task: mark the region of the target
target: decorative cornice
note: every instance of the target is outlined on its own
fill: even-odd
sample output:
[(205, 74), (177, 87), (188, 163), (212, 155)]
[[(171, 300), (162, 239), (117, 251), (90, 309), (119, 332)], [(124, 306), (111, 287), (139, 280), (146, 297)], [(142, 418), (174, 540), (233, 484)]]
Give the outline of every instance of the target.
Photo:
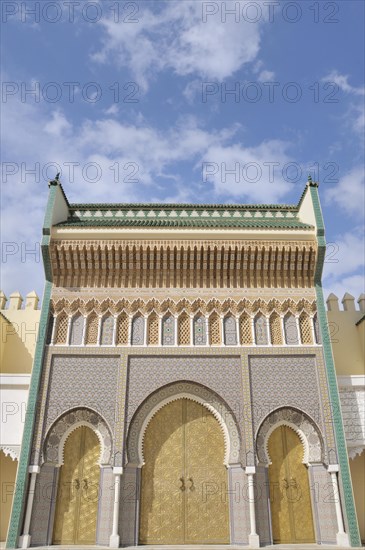
[(308, 287), (313, 286), (317, 252), (317, 247), (314, 241), (207, 240), (173, 240), (120, 240), (114, 241), (70, 240), (52, 241), (50, 251), (52, 270), (55, 285), (65, 287), (74, 286), (142, 288), (211, 288)]
[(260, 312), (269, 315), (273, 312), (283, 314), (290, 312), (294, 314), (304, 312), (312, 316), (316, 311), (316, 302), (303, 299), (296, 302), (290, 298), (282, 302), (274, 298), (267, 301), (260, 298), (252, 301), (244, 298), (237, 301), (232, 299), (220, 300), (214, 298), (210, 300), (197, 299), (192, 301), (185, 298), (176, 301), (169, 298), (160, 300), (154, 298), (149, 300), (138, 299), (134, 300), (121, 299), (116, 301), (109, 298), (102, 300), (97, 300), (93, 298), (89, 300), (76, 299), (70, 300), (54, 297), (51, 302), (51, 307), (54, 314), (59, 315), (64, 312), (68, 315), (74, 315), (78, 312), (86, 316), (93, 311), (102, 316), (108, 312), (115, 316), (124, 311), (130, 315), (140, 312), (146, 316), (153, 312), (162, 315), (168, 311), (175, 315), (185, 312), (192, 315), (198, 312), (205, 314), (209, 314), (215, 311), (221, 315), (231, 314), (239, 315), (243, 312), (254, 314)]

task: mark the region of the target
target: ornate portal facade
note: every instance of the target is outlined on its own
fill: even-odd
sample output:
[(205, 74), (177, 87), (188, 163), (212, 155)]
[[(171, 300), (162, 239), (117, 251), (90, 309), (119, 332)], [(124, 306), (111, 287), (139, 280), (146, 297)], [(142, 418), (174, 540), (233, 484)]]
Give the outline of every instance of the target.
[(7, 543), (9, 548), (61, 544), (96, 544), (114, 547), (144, 544), (235, 544), (256, 547), (274, 543), (328, 543), (357, 547), (360, 542), (335, 372), (321, 285), (325, 249), (324, 230), (316, 183), (308, 182), (298, 205), (69, 204), (59, 181), (51, 181), (42, 242), (46, 281), (13, 507)]

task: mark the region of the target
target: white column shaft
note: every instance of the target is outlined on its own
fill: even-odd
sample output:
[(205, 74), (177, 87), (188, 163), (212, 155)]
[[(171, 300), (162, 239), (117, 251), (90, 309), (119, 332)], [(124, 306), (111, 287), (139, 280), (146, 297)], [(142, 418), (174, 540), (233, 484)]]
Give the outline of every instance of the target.
[(70, 315), (68, 318), (67, 336), (66, 341), (66, 345), (68, 345), (70, 344), (71, 326), (72, 318)]
[(118, 474), (114, 476), (115, 478), (115, 490), (114, 495), (113, 516), (113, 522), (112, 533), (114, 536), (118, 535), (119, 514), (120, 494), (120, 486), (121, 476), (122, 475)]
[(57, 316), (53, 316), (53, 324), (52, 329), (50, 345), (54, 345), (54, 342), (56, 334)]
[(115, 346), (116, 346), (117, 330), (118, 316), (114, 316), (113, 332), (112, 341), (112, 345)]
[(255, 504), (254, 483), (254, 478), (253, 474), (248, 474), (248, 483), (249, 499), (250, 521), (250, 535), (256, 535), (256, 525)]
[(31, 476), (28, 494), (27, 506), (24, 524), (23, 532), (23, 536), (28, 536), (30, 531), (30, 525), (33, 505), (35, 493), (35, 489), (37, 473), (33, 472)]
[(338, 485), (337, 474), (336, 472), (331, 472), (331, 479), (333, 488), (333, 492), (335, 500), (335, 504), (336, 514), (338, 526), (338, 532), (341, 534), (345, 533), (344, 528), (340, 499), (339, 489)]
[(239, 345), (241, 344), (240, 339), (240, 326), (239, 317), (236, 317), (235, 322), (236, 320), (236, 337), (237, 345)]

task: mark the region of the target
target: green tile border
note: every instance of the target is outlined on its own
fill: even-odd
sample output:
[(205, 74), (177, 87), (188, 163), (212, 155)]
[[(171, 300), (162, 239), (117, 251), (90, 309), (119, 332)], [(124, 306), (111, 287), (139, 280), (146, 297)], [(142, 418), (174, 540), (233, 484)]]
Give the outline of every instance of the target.
[(38, 403), (38, 396), (44, 352), (44, 347), (46, 335), (46, 330), (50, 308), (50, 300), (52, 285), (51, 281), (46, 281), (43, 296), (43, 301), (38, 335), (30, 384), (24, 427), (19, 463), (17, 473), (13, 504), (6, 545), (6, 548), (17, 548), (18, 540), (22, 523), (24, 506), (25, 502), (28, 484), (28, 467), (31, 453), (33, 433)]
[(16, 480), (13, 503), (6, 544), (6, 548), (17, 548), (20, 531), (22, 526), (24, 509), (26, 499), (28, 484), (28, 469), (31, 453), (33, 434), (38, 403), (39, 391), (44, 355), (48, 321), (50, 312), (50, 303), (52, 288), (52, 281), (49, 254), (50, 228), (53, 210), (56, 198), (57, 188), (54, 184), (50, 184), (48, 199), (43, 227), (42, 250), (46, 280), (44, 290), (38, 335), (35, 352), (31, 377), (28, 398), (20, 456)]
[(332, 350), (322, 286), (321, 280), (326, 249), (326, 243), (324, 235), (324, 226), (318, 191), (318, 185), (309, 185), (317, 226), (318, 256), (315, 277), (315, 288), (317, 300), (317, 312), (321, 331), (323, 346), (323, 350), (326, 368), (329, 394), (332, 406), (332, 418), (337, 446), (338, 461), (340, 468), (340, 475), (343, 487), (345, 524), (347, 523), (350, 542), (352, 547), (360, 547), (361, 545), (357, 518), (354, 500), (351, 476), (348, 459), (347, 449), (336, 374)]

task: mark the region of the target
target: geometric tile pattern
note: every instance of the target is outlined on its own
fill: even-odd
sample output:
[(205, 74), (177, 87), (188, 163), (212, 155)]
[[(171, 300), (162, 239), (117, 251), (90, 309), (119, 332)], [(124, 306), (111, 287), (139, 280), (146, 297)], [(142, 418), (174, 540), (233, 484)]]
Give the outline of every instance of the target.
[[(44, 447), (44, 458), (45, 462), (55, 464), (59, 466), (63, 463), (63, 458), (64, 448), (60, 449), (60, 444), (63, 440), (63, 448), (66, 442), (64, 439), (66, 434), (70, 435), (72, 431), (81, 425), (91, 426), (101, 438), (102, 442), (102, 456), (97, 458), (100, 459), (100, 464), (110, 464), (112, 456), (112, 437), (109, 429), (107, 425), (100, 415), (91, 410), (78, 408), (66, 413), (54, 423), (45, 440)], [(61, 455), (62, 459), (60, 464)]]
[(68, 318), (66, 314), (65, 313), (61, 313), (61, 315), (57, 317), (56, 328), (56, 334), (55, 343), (58, 344), (66, 344), (67, 339), (68, 323)]
[(197, 315), (194, 319), (193, 328), (194, 326), (194, 342), (193, 340), (194, 345), (205, 345), (206, 343), (206, 319), (201, 315)]
[(257, 455), (260, 463), (267, 465), (271, 464), (271, 460), (268, 449), (268, 442), (271, 432), (279, 425), (286, 425), (294, 429), (303, 443), (303, 461), (305, 464), (323, 462), (323, 455), (320, 435), (317, 428), (313, 422), (302, 413), (296, 410), (289, 408), (282, 408), (270, 414), (261, 425), (257, 434), (256, 445)]
[(112, 345), (113, 343), (113, 335), (114, 321), (114, 317), (111, 315), (107, 315), (102, 319), (101, 326), (101, 334), (100, 341), (101, 345)]
[(84, 316), (79, 313), (72, 319), (70, 333), (70, 345), (81, 345), (82, 343), (84, 327), (84, 323), (85, 319)]
[(107, 356), (102, 357), (90, 356), (53, 355), (48, 390), (48, 406), (45, 412), (45, 433), (56, 419), (73, 408), (89, 408), (100, 414), (111, 428), (112, 433), (114, 432), (116, 395), (117, 391), (117, 381), (119, 362), (117, 357)]
[(159, 320), (157, 315), (154, 311), (148, 318), (147, 326), (148, 326), (147, 344), (150, 345), (158, 345), (159, 343)]
[(132, 345), (143, 345), (144, 343), (145, 320), (144, 319), (141, 315), (138, 315), (133, 318), (132, 323), (131, 336), (132, 334), (131, 341)]
[(86, 344), (93, 345), (97, 344), (98, 334), (99, 319), (97, 314), (93, 311), (89, 317), (88, 316), (86, 331), (86, 336), (85, 340)]
[[(45, 364), (40, 395), (43, 403), (46, 403), (48, 380), (49, 376), (55, 382), (54, 363), (61, 369), (71, 365), (70, 359), (80, 361), (77, 370), (69, 370), (70, 380), (65, 389), (71, 396), (75, 385), (72, 381), (81, 376), (82, 384), (89, 389), (95, 390), (95, 380), (99, 378), (107, 381), (102, 364), (115, 364), (116, 379), (108, 387), (109, 403), (114, 400), (114, 411), (111, 416), (118, 419), (117, 426), (107, 420), (114, 433), (115, 449), (122, 449), (124, 433), (124, 423), (120, 421), (124, 416), (124, 409), (127, 409), (126, 423), (129, 423), (131, 418), (144, 399), (160, 387), (173, 382), (189, 380), (208, 387), (223, 398), (233, 412), (242, 435), (242, 465), (246, 463), (247, 457), (244, 451), (248, 441), (253, 442), (251, 416), (257, 413), (256, 406), (251, 407), (251, 396), (254, 403), (264, 403), (263, 411), (264, 415), (272, 411), (264, 409), (272, 390), (267, 386), (268, 380), (267, 372), (268, 364), (261, 360), (266, 359), (270, 363), (274, 357), (288, 369), (292, 364), (299, 370), (306, 370), (306, 365), (312, 363), (313, 368), (307, 376), (306, 382), (318, 375), (322, 399), (326, 402), (326, 380), (321, 350), (310, 348), (287, 348), (283, 357), (282, 351), (265, 348), (182, 348), (167, 348), (149, 349), (136, 347), (118, 350), (119, 356), (115, 356), (116, 348), (84, 348), (74, 349), (65, 347), (56, 349), (49, 347), (46, 351)], [(262, 401), (257, 400), (257, 394), (251, 393), (252, 359), (258, 359), (263, 369), (259, 382), (265, 389)], [(287, 402), (275, 401), (275, 408), (287, 406), (291, 393), (285, 390), (285, 395), (280, 397)], [(40, 403), (39, 412), (39, 426), (43, 425), (42, 416), (47, 408)], [(333, 437), (331, 424), (324, 427), (327, 434), (327, 441)], [(289, 403), (292, 407), (303, 408), (297, 403)], [(103, 360), (96, 368), (93, 364), (96, 360)], [(123, 465), (123, 461), (115, 459), (115, 464)], [(125, 488), (127, 495), (132, 490), (129, 486)], [(281, 393), (285, 383), (279, 382)], [(95, 409), (92, 405), (83, 404), (83, 406)], [(66, 410), (75, 406), (72, 399), (71, 404)], [(286, 371), (284, 378), (286, 384), (288, 377)], [(48, 402), (52, 408), (53, 397)], [(320, 426), (322, 421), (322, 417), (317, 419)], [(292, 370), (294, 378), (298, 370)], [(52, 396), (56, 395), (52, 386)], [(63, 403), (68, 400), (63, 395)], [(150, 387), (146, 388), (146, 379)], [(41, 442), (40, 435), (35, 436)], [(130, 506), (136, 506), (135, 500)], [(52, 368), (50, 362), (53, 354)], [(301, 357), (305, 362), (298, 361)]]
[(284, 325), (285, 341), (287, 345), (296, 345), (299, 343), (298, 338), (298, 334), (296, 320), (293, 314), (288, 313), (284, 318)]
[(236, 345), (237, 343), (237, 326), (235, 318), (232, 316), (228, 316), (224, 318), (224, 341), (225, 345)]
[(31, 521), (30, 532), (32, 540), (32, 545), (39, 546), (45, 546), (51, 543), (52, 532), (50, 529), (52, 522), (52, 506), (54, 502), (55, 491), (57, 487), (58, 469), (51, 465), (43, 464), (41, 468), (40, 472), (37, 478), (34, 502)]
[(142, 425), (146, 431), (147, 425), (146, 422), (151, 422), (151, 412), (154, 411), (154, 415), (168, 402), (178, 399), (177, 395), (182, 394), (189, 399), (200, 402), (199, 399), (208, 405), (209, 409), (218, 420), (221, 426), (226, 428), (228, 432), (229, 441), (226, 441), (226, 435), (224, 431), (225, 445), (226, 449), (228, 444), (230, 452), (226, 459), (230, 463), (237, 464), (239, 460), (240, 438), (238, 427), (234, 417), (223, 400), (217, 395), (207, 388), (200, 385), (189, 382), (178, 382), (162, 387), (147, 398), (134, 416), (130, 425), (127, 443), (127, 447), (128, 461), (134, 463), (143, 463), (143, 457), (140, 456), (138, 444), (141, 437), (144, 438), (145, 431), (141, 433)]
[(128, 372), (128, 389), (126, 423), (128, 427), (135, 412), (146, 399), (157, 390), (172, 383), (189, 381), (204, 386), (206, 390), (212, 390), (218, 396), (222, 396), (236, 419), (237, 425), (243, 427), (243, 411), (241, 365), (240, 358), (236, 356), (220, 357), (211, 357), (185, 355), (171, 356), (167, 357), (162, 355), (145, 355), (141, 357), (130, 356)]
[(171, 315), (167, 315), (163, 318), (162, 323), (162, 345), (174, 345), (175, 343), (175, 324), (174, 319)]
[(309, 316), (304, 312), (302, 312), (299, 318), (299, 326), (300, 330), (301, 342), (304, 344), (312, 344), (312, 337), (311, 322)]
[(314, 355), (310, 356), (294, 355), (286, 356), (254, 356), (250, 355), (249, 362), (251, 385), (251, 392), (254, 432), (256, 432), (263, 419), (275, 409), (290, 406), (295, 407), (305, 413), (317, 423), (323, 434), (323, 423)]
[(282, 345), (283, 343), (281, 325), (281, 320), (279, 315), (275, 312), (273, 312), (269, 320), (270, 334), (271, 344), (274, 345)]
[(313, 508), (315, 524), (317, 524), (318, 540), (323, 544), (336, 544), (336, 535), (338, 528), (335, 507), (335, 500), (339, 495), (334, 495), (333, 488), (330, 476), (326, 468), (323, 464), (315, 464), (309, 468), (310, 479), (311, 485), (312, 499), (316, 504)]
[(243, 313), (240, 318), (239, 324), (240, 326), (240, 341), (242, 345), (244, 344), (248, 345), (252, 344), (252, 333), (251, 320), (250, 316), (246, 313)]
[(255, 481), (257, 490), (256, 509), (257, 532), (260, 538), (260, 544), (263, 546), (272, 544), (271, 531), (271, 522), (269, 514), (268, 502), (269, 500), (269, 491), (268, 468), (258, 465), (256, 468)]
[(98, 505), (97, 524), (97, 531), (96, 544), (105, 546), (109, 545), (110, 534), (112, 530), (113, 507), (114, 497), (114, 476), (111, 467), (102, 467), (100, 470), (100, 493)]
[(210, 317), (209, 320), (209, 330), (210, 344), (213, 345), (220, 345), (221, 343), (221, 329), (220, 324), (221, 326), (219, 315), (215, 312), (213, 312)]
[(190, 343), (190, 319), (186, 312), (184, 312), (179, 316), (178, 321), (178, 345), (189, 345)]
[(254, 319), (255, 341), (257, 345), (267, 345), (268, 343), (267, 328), (267, 320), (260, 312)]

